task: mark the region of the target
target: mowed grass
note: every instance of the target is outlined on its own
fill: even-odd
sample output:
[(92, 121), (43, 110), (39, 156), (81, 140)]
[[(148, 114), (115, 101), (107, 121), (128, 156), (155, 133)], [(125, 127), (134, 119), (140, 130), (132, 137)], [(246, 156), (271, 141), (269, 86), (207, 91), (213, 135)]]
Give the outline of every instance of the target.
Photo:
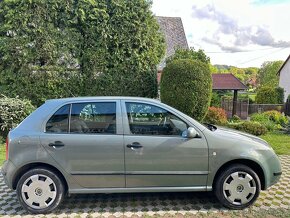
[(268, 142), (273, 148), (278, 155), (290, 155), (290, 134), (286, 134), (277, 132), (272, 132), (260, 137), (262, 138)]

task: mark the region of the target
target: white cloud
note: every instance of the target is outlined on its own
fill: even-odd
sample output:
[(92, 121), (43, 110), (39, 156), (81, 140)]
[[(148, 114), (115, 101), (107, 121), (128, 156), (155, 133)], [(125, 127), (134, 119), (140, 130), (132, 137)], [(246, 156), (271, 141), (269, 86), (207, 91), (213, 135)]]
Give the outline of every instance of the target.
[[(154, 0), (152, 9), (155, 14), (162, 16), (177, 16), (182, 18), (189, 45), (198, 48), (204, 49), (211, 58), (213, 64), (224, 64), (246, 66), (260, 66), (265, 60), (284, 60), (290, 54), (290, 30), (287, 25), (290, 18), (290, 2), (275, 4), (269, 4), (257, 3), (253, 4), (253, 0), (234, 1), (230, 0), (182, 0), (178, 1), (170, 0)], [(231, 54), (227, 53), (209, 53), (212, 52), (230, 52), (251, 51), (256, 50), (256, 52), (251, 52), (235, 53)]]
[[(217, 10), (214, 6), (210, 4), (199, 8), (194, 5), (192, 8), (193, 11), (192, 16), (200, 20), (209, 20), (218, 23), (219, 27), (213, 34), (212, 36), (202, 38), (204, 41), (212, 44), (219, 45), (222, 50), (235, 52), (238, 51), (242, 51), (241, 47), (252, 45), (267, 46), (281, 48), (290, 47), (290, 41), (284, 41), (282, 40), (276, 41), (268, 30), (263, 26), (257, 25), (241, 26), (238, 22), (238, 20), (229, 16), (221, 11)], [(231, 35), (235, 38), (231, 46), (223, 46), (223, 40), (220, 36), (223, 34), (227, 35)]]

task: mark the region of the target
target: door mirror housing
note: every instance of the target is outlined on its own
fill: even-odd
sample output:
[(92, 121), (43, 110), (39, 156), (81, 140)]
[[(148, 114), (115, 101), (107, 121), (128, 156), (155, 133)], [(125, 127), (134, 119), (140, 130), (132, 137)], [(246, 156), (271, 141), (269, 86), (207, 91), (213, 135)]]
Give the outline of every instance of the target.
[(198, 133), (195, 128), (191, 127), (190, 127), (182, 133), (182, 137), (187, 138), (195, 138), (199, 136)]

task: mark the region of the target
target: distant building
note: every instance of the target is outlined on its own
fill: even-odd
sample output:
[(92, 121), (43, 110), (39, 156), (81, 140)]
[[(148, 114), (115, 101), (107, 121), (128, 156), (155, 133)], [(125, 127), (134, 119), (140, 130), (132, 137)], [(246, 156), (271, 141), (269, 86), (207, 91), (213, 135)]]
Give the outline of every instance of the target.
[(290, 94), (290, 54), (282, 66), (279, 70), (278, 72), (279, 78), (279, 85), (282, 89), (283, 87), (285, 91), (284, 101), (286, 102), (287, 98)]

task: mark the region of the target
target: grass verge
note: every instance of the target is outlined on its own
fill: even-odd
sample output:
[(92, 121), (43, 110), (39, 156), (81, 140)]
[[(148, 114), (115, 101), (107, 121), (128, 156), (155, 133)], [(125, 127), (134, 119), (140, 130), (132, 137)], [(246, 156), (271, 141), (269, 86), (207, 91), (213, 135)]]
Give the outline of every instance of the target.
[(273, 148), (278, 155), (290, 155), (290, 135), (279, 132), (272, 132), (260, 137), (262, 138), (268, 142)]

